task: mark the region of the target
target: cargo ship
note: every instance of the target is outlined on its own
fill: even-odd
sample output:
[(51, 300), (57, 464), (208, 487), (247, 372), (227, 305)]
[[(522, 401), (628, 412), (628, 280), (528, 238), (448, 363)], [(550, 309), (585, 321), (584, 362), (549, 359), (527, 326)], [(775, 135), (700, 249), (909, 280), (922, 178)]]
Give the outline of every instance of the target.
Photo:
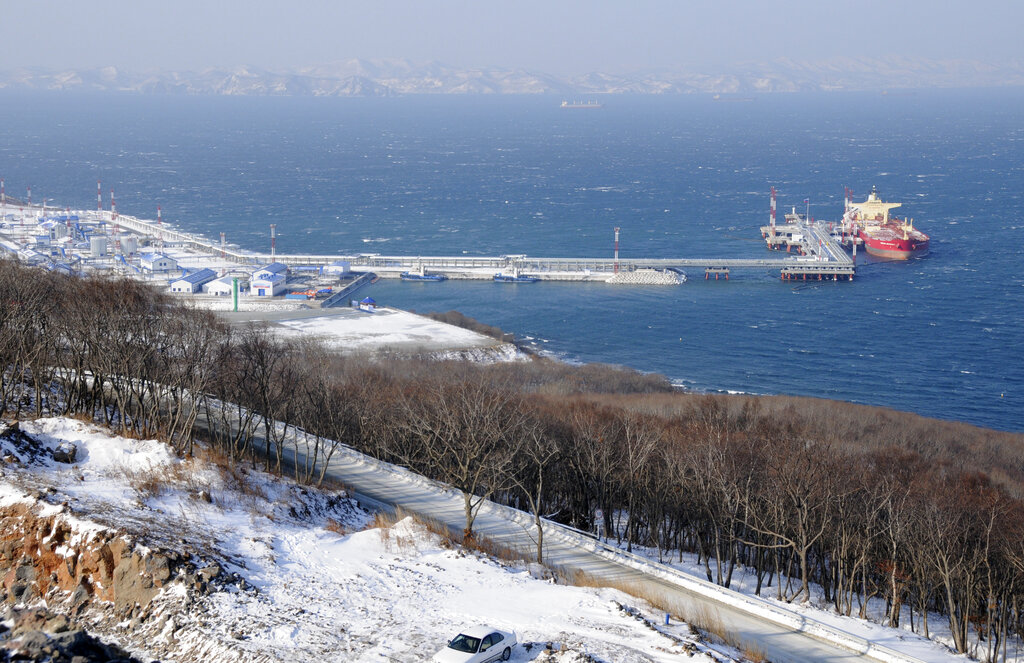
[(584, 102), (578, 101), (569, 101), (563, 100), (561, 103), (561, 108), (566, 109), (594, 109), (603, 108), (603, 104), (593, 101), (588, 101)]
[(914, 227), (913, 220), (902, 219), (890, 214), (891, 210), (901, 206), (901, 203), (883, 202), (878, 196), (876, 188), (873, 187), (866, 201), (857, 203), (852, 201), (852, 192), (847, 191), (846, 202), (846, 211), (843, 218), (843, 231), (860, 240), (867, 252), (871, 255), (886, 259), (903, 260), (923, 254), (929, 249), (930, 237)]

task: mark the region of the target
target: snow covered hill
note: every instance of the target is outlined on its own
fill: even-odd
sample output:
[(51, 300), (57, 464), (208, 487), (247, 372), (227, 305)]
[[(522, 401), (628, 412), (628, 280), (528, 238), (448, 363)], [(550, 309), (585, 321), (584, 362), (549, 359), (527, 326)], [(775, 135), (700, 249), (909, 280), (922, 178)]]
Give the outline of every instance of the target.
[(404, 60), (352, 60), (316, 66), (274, 71), (248, 66), (206, 69), (199, 71), (158, 71), (132, 72), (110, 67), (56, 71), (30, 67), (0, 71), (0, 90), (109, 91), (151, 94), (181, 94), (387, 97), (412, 94), (543, 94), (568, 96), (602, 94), (737, 94), (829, 90), (860, 90), (1019, 86), (1024, 84), (1024, 69), (1020, 62), (985, 63), (981, 61), (853, 56), (818, 60), (797, 61), (785, 59), (739, 64), (724, 70), (639, 71), (629, 74), (594, 72), (576, 76), (558, 76), (542, 72), (496, 67), (459, 68), (436, 62), (414, 63)]
[[(680, 661), (694, 656), (721, 661), (738, 657), (736, 650), (703, 642), (683, 623), (663, 624), (663, 615), (644, 602), (616, 590), (565, 586), (540, 569), (461, 548), (409, 517), (390, 523), (363, 510), (342, 491), (313, 489), (226, 461), (204, 450), (191, 459), (176, 459), (161, 442), (116, 437), (98, 426), (71, 419), (55, 418), (20, 423), (21, 434), (0, 435), (4, 462), (0, 484), (0, 514), (3, 520), (5, 563), (16, 557), (19, 570), (3, 568), (8, 596), (16, 589), (21, 603), (44, 605), (144, 659), (191, 661), (422, 661), (468, 625), (483, 624), (517, 632), (520, 642), (512, 661)], [(83, 565), (90, 549), (111, 568), (91, 571), (91, 592), (64, 590), (50, 576), (24, 582), (46, 559), (63, 558), (68, 566)], [(106, 594), (123, 586), (126, 575), (135, 591), (139, 576), (152, 591), (151, 599)], [(29, 522), (44, 529), (40, 537), (7, 538)], [(159, 559), (171, 559), (169, 572), (153, 571)], [(57, 462), (56, 457), (73, 453), (73, 462)], [(138, 572), (123, 573), (134, 559)]]
[[(47, 418), (0, 430), (0, 569), (7, 601), (25, 608), (42, 607), (148, 661), (423, 661), (463, 628), (480, 623), (516, 632), (521, 643), (512, 661), (614, 661), (619, 662), (680, 661), (693, 656), (719, 661), (762, 658), (755, 647), (742, 652), (696, 633), (674, 616), (666, 626), (663, 612), (644, 601), (611, 588), (570, 586), (541, 567), (460, 547), (442, 530), (409, 517), (390, 518), (366, 511), (343, 490), (306, 487), (255, 469), (250, 462), (231, 462), (200, 446), (194, 458), (178, 459), (162, 442), (119, 437), (96, 425), (67, 418)], [(960, 659), (944, 647), (908, 632), (833, 614), (827, 610), (778, 602), (774, 606), (934, 663)], [(671, 565), (699, 578), (704, 570), (689, 554)], [(740, 593), (753, 594), (753, 580), (740, 569), (733, 585)], [(941, 621), (936, 615), (932, 633), (942, 640)], [(1008, 659), (1021, 660), (1015, 640)], [(0, 648), (10, 645), (0, 626)], [(728, 623), (712, 631), (728, 633)], [(658, 550), (641, 551), (657, 559)]]

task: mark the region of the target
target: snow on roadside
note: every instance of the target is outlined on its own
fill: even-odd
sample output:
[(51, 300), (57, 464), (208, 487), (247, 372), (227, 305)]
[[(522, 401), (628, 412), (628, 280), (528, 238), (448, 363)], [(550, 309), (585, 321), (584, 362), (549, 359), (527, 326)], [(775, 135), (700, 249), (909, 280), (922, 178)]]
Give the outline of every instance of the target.
[[(909, 629), (909, 609), (905, 605), (899, 629), (882, 625), (881, 620), (886, 611), (886, 600), (876, 597), (869, 600), (867, 613), (871, 619), (859, 619), (856, 606), (849, 617), (836, 613), (831, 603), (825, 600), (823, 589), (819, 585), (811, 584), (812, 600), (789, 602), (777, 598), (778, 586), (762, 586), (760, 596), (756, 596), (757, 578), (754, 569), (737, 565), (729, 589), (765, 603), (772, 608), (802, 615), (846, 633), (855, 635), (877, 644), (930, 663), (953, 663), (971, 660), (966, 656), (955, 653), (947, 619), (938, 613), (929, 614), (928, 622), (931, 639)], [(632, 553), (660, 563), (701, 580), (707, 580), (706, 568), (693, 553), (683, 553), (681, 562), (677, 551), (660, 555), (656, 549), (633, 545)], [(1018, 641), (1016, 648), (1012, 643), (1008, 650), (1008, 661), (1024, 662), (1024, 654)], [(791, 594), (799, 585), (799, 577), (791, 579)], [(914, 612), (914, 623), (920, 628), (920, 615)], [(615, 546), (614, 537), (608, 544)], [(711, 567), (714, 574), (715, 566), (712, 560)]]
[(113, 436), (100, 427), (63, 417), (21, 423), (22, 430), (52, 449), (69, 440), (79, 449), (75, 464), (56, 463), (45, 454), (8, 465), (0, 482), (0, 501), (25, 501), (31, 488), (52, 504), (67, 502), (75, 519), (124, 530), (148, 544), (183, 547), (245, 580), (203, 597), (159, 636), (146, 642), (124, 642), (131, 650), (169, 660), (268, 661), (423, 661), (465, 626), (482, 623), (516, 631), (521, 642), (538, 643), (531, 651), (518, 647), (512, 661), (539, 660), (544, 642), (562, 643), (568, 650), (547, 660), (570, 663), (589, 653), (601, 660), (627, 663), (680, 661), (690, 656), (680, 641), (690, 636), (685, 624), (666, 627), (675, 638), (660, 633), (619, 608), (619, 604), (639, 608), (651, 623), (660, 622), (653, 608), (616, 590), (570, 587), (535, 578), (523, 564), (510, 565), (448, 545), (410, 518), (384, 529), (367, 529), (370, 516), (341, 494), (310, 489), (256, 471), (230, 472), (209, 461), (178, 459), (160, 442)]

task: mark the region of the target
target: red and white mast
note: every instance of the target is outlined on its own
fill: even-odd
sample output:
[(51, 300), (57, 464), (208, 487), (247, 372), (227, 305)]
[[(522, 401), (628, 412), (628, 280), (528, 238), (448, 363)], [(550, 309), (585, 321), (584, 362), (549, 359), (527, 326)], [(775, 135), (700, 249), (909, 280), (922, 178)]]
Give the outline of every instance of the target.
[(118, 223), (118, 218), (116, 210), (116, 203), (113, 189), (110, 191), (111, 207), (111, 218), (113, 225), (113, 231), (115, 243), (115, 253), (120, 254), (121, 252), (121, 246), (120, 231)]
[(271, 262), (275, 262), (276, 248), (276, 224), (270, 224), (271, 234)]
[(619, 273), (619, 238), (620, 228), (615, 226), (614, 231), (614, 235), (615, 239), (614, 244), (614, 273), (617, 274)]
[(162, 230), (162, 213), (161, 206), (158, 206), (157, 212), (158, 246), (161, 252), (164, 246)]
[(100, 212), (102, 211), (102, 202), (101, 181), (97, 179), (97, 211)]
[(776, 190), (774, 186), (771, 187), (770, 202), (770, 228), (771, 236), (774, 237), (776, 233)]

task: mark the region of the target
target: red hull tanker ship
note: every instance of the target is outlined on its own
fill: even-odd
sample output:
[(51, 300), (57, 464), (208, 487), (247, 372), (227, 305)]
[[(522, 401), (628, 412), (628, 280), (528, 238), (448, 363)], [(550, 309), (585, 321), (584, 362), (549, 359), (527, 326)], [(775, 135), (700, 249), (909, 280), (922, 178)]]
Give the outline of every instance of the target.
[(890, 203), (881, 201), (874, 186), (866, 201), (854, 204), (851, 191), (847, 190), (846, 209), (843, 219), (844, 231), (855, 238), (859, 238), (868, 253), (880, 258), (901, 260), (910, 258), (928, 252), (930, 237), (913, 227), (913, 221), (899, 218), (890, 214), (890, 210), (899, 207), (902, 203)]

